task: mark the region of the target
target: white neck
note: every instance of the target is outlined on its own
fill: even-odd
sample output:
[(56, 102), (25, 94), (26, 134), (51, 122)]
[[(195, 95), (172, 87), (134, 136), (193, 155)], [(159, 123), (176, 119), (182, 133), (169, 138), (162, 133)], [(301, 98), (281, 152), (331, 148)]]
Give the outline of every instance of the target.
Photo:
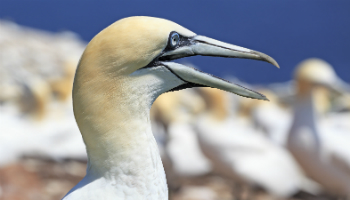
[(310, 91), (306, 94), (302, 95), (297, 95), (296, 99), (295, 100), (293, 108), (294, 114), (294, 118), (293, 123), (300, 125), (300, 126), (305, 125), (311, 126), (315, 127), (315, 116), (314, 111), (315, 113), (313, 98), (312, 91)]
[(294, 106), (293, 105), (294, 116), (292, 126), (290, 130), (289, 137), (290, 142), (294, 142), (298, 145), (305, 145), (315, 150), (319, 148), (320, 142), (316, 122), (315, 116), (315, 112), (313, 98), (313, 92), (311, 88), (310, 90), (302, 94), (298, 93), (295, 99)]
[(161, 199), (167, 199), (167, 189), (164, 171), (156, 142), (151, 131), (150, 117), (149, 113), (152, 104), (157, 97), (164, 92), (184, 83), (165, 68), (157, 67), (159, 69), (149, 68), (139, 70), (128, 76), (123, 77), (98, 79), (98, 81), (90, 80), (92, 81), (80, 80), (85, 75), (80, 75), (78, 70), (75, 80), (73, 95), (75, 116), (87, 148), (88, 158), (88, 165), (87, 174), (85, 178), (87, 182), (92, 182), (97, 179), (103, 178), (105, 180), (117, 190), (123, 190), (123, 193), (128, 192), (132, 194), (132, 198), (143, 196), (156, 195)]

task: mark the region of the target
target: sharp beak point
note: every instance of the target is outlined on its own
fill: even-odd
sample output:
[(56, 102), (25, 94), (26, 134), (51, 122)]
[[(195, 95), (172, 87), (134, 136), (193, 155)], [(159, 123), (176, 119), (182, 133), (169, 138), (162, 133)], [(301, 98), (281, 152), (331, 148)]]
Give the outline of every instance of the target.
[(265, 54), (260, 52), (255, 51), (253, 52), (259, 56), (261, 58), (257, 60), (260, 60), (270, 63), (278, 68), (280, 68), (278, 63), (271, 57)]
[(331, 91), (339, 95), (345, 94), (347, 90), (346, 86), (343, 81), (339, 78), (337, 77), (334, 81), (330, 82), (323, 83), (319, 84), (322, 85), (327, 88)]

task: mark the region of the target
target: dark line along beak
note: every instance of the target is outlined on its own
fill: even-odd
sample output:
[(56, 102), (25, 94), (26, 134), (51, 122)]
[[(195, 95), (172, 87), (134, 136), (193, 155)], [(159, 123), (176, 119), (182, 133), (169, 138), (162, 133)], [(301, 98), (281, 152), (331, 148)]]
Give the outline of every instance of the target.
[(264, 61), (272, 64), (279, 68), (278, 63), (274, 59), (267, 55), (263, 53), (238, 46), (226, 43), (213, 39), (203, 36), (197, 35), (192, 38), (190, 44), (185, 46), (182, 46), (174, 50), (166, 52), (159, 58), (162, 60), (171, 60), (185, 57), (198, 55), (207, 56), (223, 57), (251, 59)]
[[(203, 36), (199, 36), (197, 35), (190, 39), (192, 41), (187, 44), (189, 45), (182, 46), (170, 51), (166, 52), (159, 57), (159, 60), (171, 60), (185, 57), (198, 55), (222, 57), (239, 58), (251, 59), (264, 61), (272, 64), (279, 68), (279, 66), (275, 60), (266, 54), (245, 48), (238, 46), (226, 43), (213, 39)], [(187, 82), (211, 87), (221, 89), (225, 91), (231, 92), (241, 96), (257, 99), (268, 100), (265, 96), (257, 92), (229, 82), (225, 80), (218, 78), (195, 69), (180, 64), (169, 62), (161, 62), (165, 65), (174, 73), (181, 78)]]

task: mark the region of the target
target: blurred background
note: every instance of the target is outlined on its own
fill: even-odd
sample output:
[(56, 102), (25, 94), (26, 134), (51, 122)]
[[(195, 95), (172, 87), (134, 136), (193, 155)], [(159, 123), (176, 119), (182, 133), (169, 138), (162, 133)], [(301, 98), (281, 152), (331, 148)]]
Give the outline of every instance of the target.
[(176, 62), (192, 66), (265, 94), (271, 102), (265, 102), (248, 99), (214, 89), (197, 88), (163, 94), (155, 102), (151, 111), (153, 132), (158, 144), (167, 176), (171, 200), (256, 199), (325, 199), (346, 199), (350, 194), (350, 69), (350, 25), (350, 2), (337, 0), (319, 1), (181, 1), (84, 1), (0, 0), (0, 200), (41, 199), (61, 199), (85, 174), (87, 160), (84, 145), (73, 115), (71, 93), (76, 65), (87, 43), (101, 30), (118, 19), (138, 15), (159, 17), (171, 20), (199, 34), (266, 53), (276, 59), (282, 69), (276, 69), (270, 64), (250, 60), (203, 57), (184, 58)]

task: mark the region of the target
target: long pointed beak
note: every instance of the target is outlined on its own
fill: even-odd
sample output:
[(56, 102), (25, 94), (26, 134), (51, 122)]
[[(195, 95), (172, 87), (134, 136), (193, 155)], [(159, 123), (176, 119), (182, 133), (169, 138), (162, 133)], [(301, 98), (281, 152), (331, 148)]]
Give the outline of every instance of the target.
[[(279, 68), (278, 63), (271, 57), (263, 53), (238, 46), (226, 43), (203, 36), (199, 36), (197, 35), (192, 38), (183, 45), (173, 50), (165, 52), (159, 57), (159, 61), (167, 61), (185, 57), (193, 56), (197, 55), (210, 56), (222, 57), (251, 59), (264, 61), (272, 64)], [(216, 88), (242, 96), (255, 99), (269, 100), (265, 96), (259, 93), (236, 84), (229, 82), (225, 80), (203, 72), (196, 69), (172, 62), (160, 62), (176, 75), (187, 83), (188, 87), (195, 86), (204, 86)]]
[(226, 43), (213, 39), (203, 36), (198, 35), (193, 37), (190, 41), (190, 45), (181, 46), (175, 50), (169, 51), (161, 55), (160, 60), (172, 60), (185, 57), (198, 55), (207, 56), (224, 57), (235, 58), (239, 58), (259, 60), (271, 63), (272, 64), (279, 68), (278, 63), (274, 59), (267, 55), (263, 53), (238, 46)]
[(316, 84), (322, 86), (326, 88), (332, 92), (336, 94), (341, 95), (347, 93), (347, 91), (350, 91), (350, 89), (348, 85), (342, 80), (338, 77), (337, 76), (330, 80), (326, 80), (318, 82), (316, 82)]

